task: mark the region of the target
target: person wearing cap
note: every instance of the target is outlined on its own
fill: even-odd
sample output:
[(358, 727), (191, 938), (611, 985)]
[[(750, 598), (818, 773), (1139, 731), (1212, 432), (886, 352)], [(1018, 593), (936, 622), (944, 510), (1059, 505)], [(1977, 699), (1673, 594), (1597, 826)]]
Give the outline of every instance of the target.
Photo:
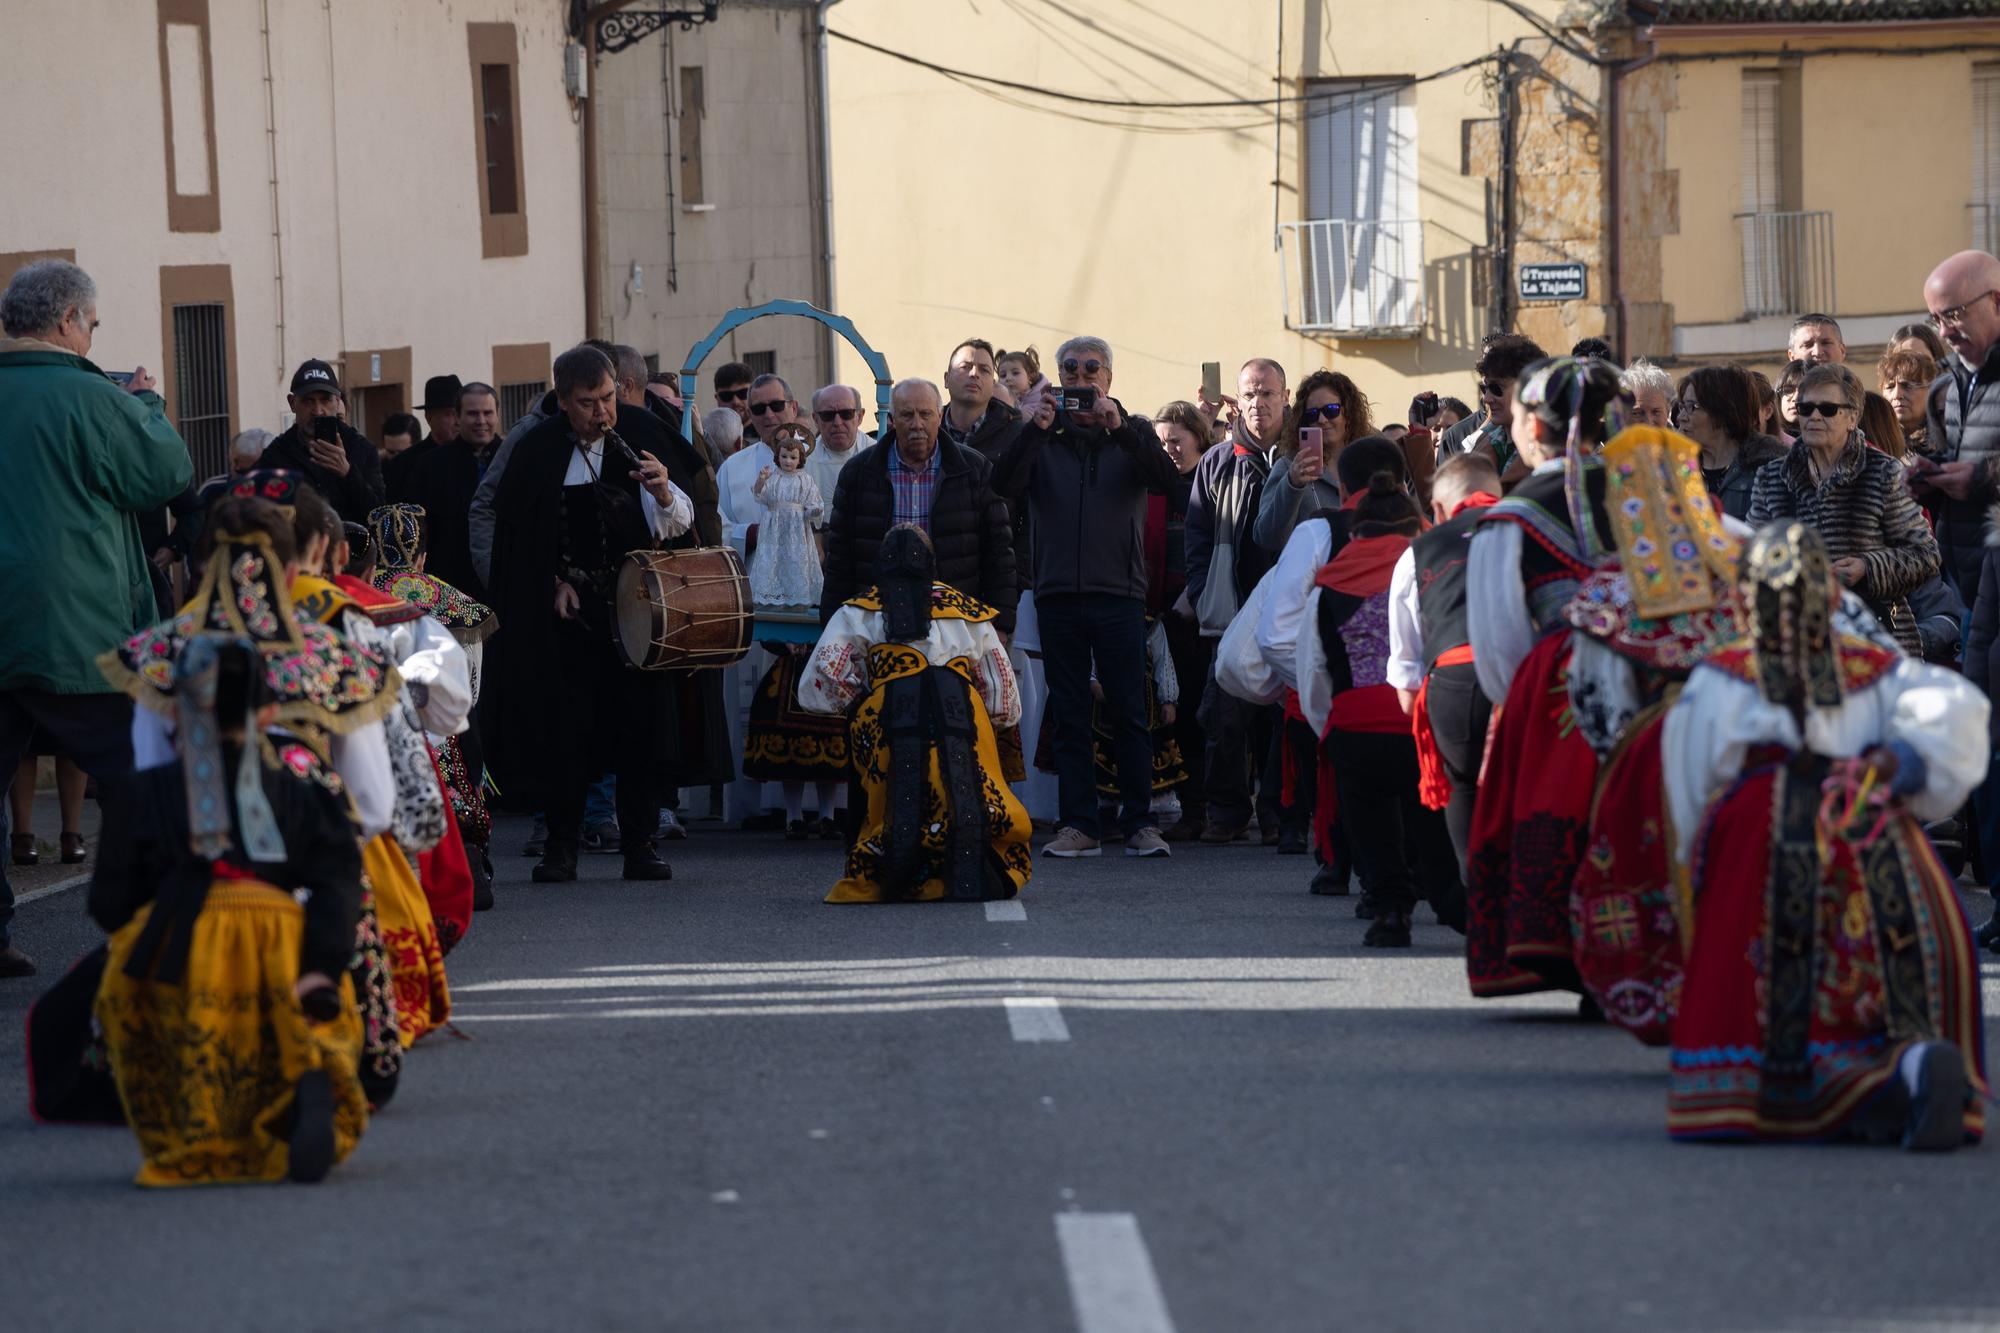
[(382, 503), (384, 491), (381, 462), (374, 444), (340, 420), (338, 409), (343, 394), (333, 367), (321, 359), (303, 361), (293, 376), (288, 401), (295, 423), (272, 442), (257, 462), (258, 469), (279, 469), (303, 472), (309, 484), (331, 503), (344, 521), (365, 522), (370, 511)]
[[(424, 399), (419, 409), (429, 432), (413, 441), (409, 447), (383, 463), (385, 495), (392, 502), (422, 503), (409, 492), (418, 464), (442, 445), (453, 443), (460, 438), (462, 421), (460, 403), (465, 387), (456, 375), (431, 376), (425, 383)], [(493, 411), (497, 422), (498, 406), (496, 398)]]

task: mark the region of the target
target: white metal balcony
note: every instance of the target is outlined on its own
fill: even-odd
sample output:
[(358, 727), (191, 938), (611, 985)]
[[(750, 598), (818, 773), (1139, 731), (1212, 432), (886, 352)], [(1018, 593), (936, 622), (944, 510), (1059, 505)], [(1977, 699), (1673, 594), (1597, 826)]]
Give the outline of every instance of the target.
[(1834, 269), (1833, 214), (1825, 211), (1811, 212), (1772, 212), (1736, 215), (1741, 241), (1744, 316), (1750, 319), (1815, 312), (1837, 312)]
[(1279, 243), (1286, 327), (1303, 331), (1378, 336), (1415, 336), (1424, 325), (1423, 256), (1423, 223), (1419, 220), (1378, 221), (1349, 219), (1319, 219), (1279, 224)]

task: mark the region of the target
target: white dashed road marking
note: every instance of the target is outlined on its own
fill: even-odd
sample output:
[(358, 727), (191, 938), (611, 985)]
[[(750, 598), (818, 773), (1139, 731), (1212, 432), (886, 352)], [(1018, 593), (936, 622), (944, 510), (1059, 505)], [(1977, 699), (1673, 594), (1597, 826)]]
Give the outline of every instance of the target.
[(998, 900), (985, 902), (984, 906), (986, 920), (990, 922), (1017, 922), (1026, 920), (1025, 905), (1017, 900)]
[(1007, 997), (1004, 1002), (1013, 1039), (1021, 1042), (1068, 1041), (1070, 1036), (1057, 1002), (1052, 998)]
[(1055, 1224), (1080, 1333), (1173, 1333), (1174, 1327), (1135, 1216), (1130, 1213), (1092, 1213), (1071, 1212), (1055, 1214)]

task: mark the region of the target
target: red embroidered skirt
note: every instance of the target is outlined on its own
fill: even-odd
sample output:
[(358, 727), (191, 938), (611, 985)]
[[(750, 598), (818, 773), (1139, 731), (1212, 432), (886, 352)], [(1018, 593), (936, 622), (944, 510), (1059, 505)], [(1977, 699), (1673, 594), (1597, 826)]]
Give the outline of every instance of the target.
[(1665, 709), (1658, 706), (1639, 715), (1603, 768), (1594, 799), (1585, 852), (1575, 877), (1570, 903), (1573, 954), (1584, 989), (1601, 1006), (1607, 1018), (1648, 1045), (1665, 1046), (1681, 990), (1683, 946), (1678, 890), (1671, 871), (1672, 831), (1665, 810), (1661, 747)]
[(1496, 711), (1473, 817), (1469, 853), (1467, 965), (1472, 994), (1484, 998), (1581, 987), (1572, 953), (1569, 917), (1570, 888), (1581, 856), (1597, 765), (1595, 755), (1573, 724), (1567, 686), (1571, 632), (1565, 629), (1542, 638), (1522, 662), (1503, 705)]
[[(1694, 914), (1680, 1006), (1673, 1025), (1668, 1127), (1674, 1138), (1808, 1140), (1840, 1137), (1875, 1094), (1897, 1079), (1900, 1055), (1915, 1040), (1944, 1039), (1959, 1045), (1978, 1094), (1986, 1092), (1977, 953), (1950, 880), (1917, 822), (1899, 811), (1870, 847), (1833, 835), (1823, 861), (1813, 838), (1825, 760), (1794, 770), (1772, 764), (1752, 770), (1712, 806), (1698, 843), (1693, 868)], [(1964, 1115), (1965, 1137), (1976, 1141), (1983, 1128), (1982, 1096), (1973, 1097)]]

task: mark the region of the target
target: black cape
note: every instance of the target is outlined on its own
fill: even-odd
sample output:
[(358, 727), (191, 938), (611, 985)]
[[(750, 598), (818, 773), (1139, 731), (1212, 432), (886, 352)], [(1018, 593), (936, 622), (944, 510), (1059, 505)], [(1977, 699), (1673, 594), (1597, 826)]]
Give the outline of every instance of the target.
[[(550, 802), (554, 765), (547, 760), (582, 743), (597, 753), (613, 746), (643, 759), (662, 781), (674, 781), (681, 767), (677, 710), (670, 674), (619, 667), (617, 700), (593, 700), (597, 735), (577, 736), (572, 682), (560, 645), (577, 631), (557, 618), (553, 602), (558, 569), (561, 498), (575, 442), (567, 417), (559, 414), (540, 423), (516, 443), (495, 497), (495, 538), (487, 599), (506, 629), (487, 644), (480, 710), (481, 731), (501, 802), (511, 809), (542, 808)], [(659, 545), (646, 525), (639, 486), (620, 450), (607, 444), (599, 485), (599, 505), (606, 514), (606, 546), (612, 553), (654, 549)], [(658, 451), (626, 434), (628, 421), (662, 434), (661, 425), (642, 410), (620, 408), (618, 430), (632, 450)], [(606, 627), (599, 650), (609, 662), (620, 652)], [(583, 609), (587, 620), (608, 621), (605, 609), (594, 604)]]
[[(391, 496), (401, 502), (421, 505), (426, 511), (429, 538), (426, 571), (481, 602), (487, 600), (485, 582), (478, 576), (470, 551), (469, 510), (482, 475), (481, 463), (469, 445), (455, 442), (432, 447), (400, 475), (400, 490), (392, 485)], [(392, 462), (399, 463), (417, 449), (417, 445)]]

